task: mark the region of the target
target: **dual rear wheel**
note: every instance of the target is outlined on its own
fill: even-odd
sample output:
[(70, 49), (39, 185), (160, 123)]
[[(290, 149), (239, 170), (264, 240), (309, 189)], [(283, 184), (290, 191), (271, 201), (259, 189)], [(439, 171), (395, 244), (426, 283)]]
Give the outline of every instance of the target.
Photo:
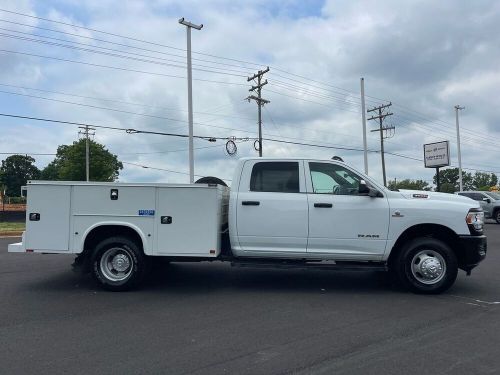
[(91, 269), (93, 277), (103, 288), (112, 291), (123, 291), (131, 289), (140, 283), (147, 274), (150, 264), (150, 260), (143, 253), (139, 246), (133, 241), (126, 237), (121, 237), (117, 236), (106, 239), (99, 243), (96, 247), (91, 257)]

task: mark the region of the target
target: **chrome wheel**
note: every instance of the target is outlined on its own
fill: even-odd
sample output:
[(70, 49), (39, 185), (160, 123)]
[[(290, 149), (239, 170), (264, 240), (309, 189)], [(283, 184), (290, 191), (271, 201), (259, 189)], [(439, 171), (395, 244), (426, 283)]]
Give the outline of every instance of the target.
[(132, 271), (133, 260), (131, 252), (128, 249), (119, 247), (114, 247), (105, 251), (102, 256), (100, 262), (100, 268), (102, 275), (111, 281), (116, 282), (122, 281), (128, 278)]
[(435, 284), (442, 280), (446, 273), (446, 263), (443, 257), (437, 252), (433, 250), (420, 250), (413, 258), (411, 264), (411, 270), (414, 277), (421, 283), (429, 285)]

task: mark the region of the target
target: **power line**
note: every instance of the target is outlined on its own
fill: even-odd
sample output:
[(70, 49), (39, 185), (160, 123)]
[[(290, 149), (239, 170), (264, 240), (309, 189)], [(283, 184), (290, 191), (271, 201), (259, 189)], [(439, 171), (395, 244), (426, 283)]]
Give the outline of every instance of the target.
[[(36, 16), (31, 15), (19, 12), (12, 11), (4, 9), (0, 9), (0, 11), (40, 20), (72, 27), (90, 31), (114, 37), (126, 39), (138, 42), (161, 47), (181, 51), (186, 51), (186, 49), (181, 48), (159, 43), (132, 37), (104, 31), (86, 27), (64, 22)], [(253, 63), (245, 61), (229, 58), (222, 57), (210, 54), (199, 52), (193, 52), (194, 53), (206, 56), (233, 61), (249, 64), (257, 66), (261, 66), (261, 64)]]
[[(92, 124), (83, 123), (33, 117), (0, 113), (0, 116), (6, 117), (17, 118), (56, 123), (66, 124), (78, 126), (91, 126), (97, 128), (125, 131), (129, 134), (151, 134), (169, 136), (186, 138), (189, 135), (180, 134), (137, 130), (135, 129), (115, 127)], [(325, 145), (301, 142), (290, 141), (279, 139), (263, 137), (265, 141), (287, 144), (320, 148), (333, 149), (348, 151), (355, 151), (364, 152), (363, 148), (350, 147)], [(423, 162), (423, 159), (413, 157), (399, 153), (389, 152), (385, 153), (391, 155), (398, 157), (416, 161)], [(196, 138), (209, 141), (218, 140), (227, 140), (227, 138), (221, 137), (216, 137), (194, 136)], [(464, 168), (463, 169), (494, 173), (500, 173), (496, 171), (475, 169), (473, 168)], [(1, 154), (22, 154), (35, 155), (35, 153), (0, 153)], [(373, 153), (379, 153), (379, 150), (373, 150), (369, 149), (368, 152)], [(56, 155), (54, 154), (42, 154), (45, 155)]]
[[(189, 173), (181, 172), (168, 169), (161, 168), (148, 166), (136, 163), (129, 162), (125, 161), (122, 161), (123, 164), (132, 165), (138, 167), (144, 168), (145, 169), (149, 169), (161, 171), (165, 171), (171, 173), (181, 174), (185, 175), (189, 175)], [(230, 182), (233, 180), (226, 178), (222, 178), (222, 179)], [(194, 174), (194, 176), (199, 177), (203, 177), (205, 176)]]
[[(142, 58), (130, 56), (123, 55), (115, 53), (108, 52), (95, 50), (95, 49), (73, 46), (65, 44), (41, 40), (19, 36), (0, 33), (0, 37), (4, 37), (26, 41), (47, 45), (56, 46), (58, 47), (87, 52), (108, 56), (125, 59), (153, 64), (165, 66), (182, 69), (186, 69), (186, 66), (169, 63)], [(209, 73), (225, 75), (237, 77), (245, 77), (245, 75), (217, 71), (200, 68), (193, 67), (193, 70)], [(221, 68), (212, 68), (213, 69), (223, 69)], [(175, 61), (177, 63), (181, 63), (176, 61)]]
[(108, 32), (86, 27), (73, 24), (69, 23), (31, 15), (19, 12), (4, 9), (0, 9), (0, 11), (8, 13), (45, 21), (49, 22), (63, 25), (86, 30), (114, 37), (123, 38), (139, 42), (163, 47), (177, 50), (181, 51), (185, 51), (185, 49), (148, 41), (140, 39)]
[(359, 114), (359, 110), (358, 112), (349, 110), (348, 109), (340, 108), (327, 104), (311, 100), (298, 97), (286, 94), (276, 91), (267, 88), (267, 92), (270, 92), (278, 95), (287, 97), (306, 102), (308, 102), (312, 103), (326, 107), (344, 110), (344, 111)]
[[(32, 95), (16, 93), (5, 91), (0, 90), (0, 92), (4, 92), (4, 93), (23, 96), (32, 97), (45, 100), (60, 102), (67, 104), (71, 104), (99, 109), (107, 110), (124, 113), (142, 116), (151, 117), (155, 118), (166, 119), (178, 122), (187, 122), (184, 120), (174, 119), (166, 117), (161, 116), (151, 115), (120, 110), (111, 108), (89, 105), (81, 103), (77, 103), (65, 101), (57, 100), (58, 99), (40, 97)], [(197, 123), (197, 125), (212, 127), (222, 129), (229, 130), (233, 130), (240, 131), (248, 133), (254, 133), (243, 129), (239, 129), (233, 128), (223, 127), (215, 125), (211, 125), (203, 123)], [(291, 137), (283, 137), (285, 138), (294, 139), (298, 139)], [(329, 131), (324, 133), (330, 133)], [(421, 130), (417, 128), (416, 130)]]
[(22, 152), (0, 152), (0, 155), (25, 155), (44, 156), (54, 156), (57, 154), (51, 153), (40, 153)]
[[(185, 51), (184, 49), (163, 44), (149, 41), (90, 28), (73, 24), (27, 14), (4, 9), (0, 9), (0, 11), (26, 17), (69, 26), (80, 29), (87, 30), (111, 36), (162, 47), (181, 51)], [(318, 85), (320, 85), (349, 93), (354, 93), (356, 97), (358, 97), (358, 93), (354, 91), (345, 89), (334, 85), (309, 78), (298, 74), (292, 73), (281, 68), (273, 67), (273, 70), (278, 71), (293, 77), (304, 79), (314, 82), (318, 84), (313, 86), (326, 91), (326, 89)], [(49, 31), (62, 33), (95, 40), (102, 42), (119, 45), (120, 43), (113, 42), (81, 35), (68, 33), (46, 28), (41, 28), (33, 25), (29, 25), (6, 20), (0, 20), (1, 22), (5, 22), (22, 25), (34, 28), (44, 29)], [(219, 59), (234, 61), (249, 65), (257, 66), (261, 66), (261, 64), (232, 58), (223, 57), (215, 55), (198, 52), (192, 52), (198, 54), (213, 57)], [(366, 97), (376, 99), (378, 103), (385, 100), (374, 96), (366, 95)], [(145, 49), (138, 47), (125, 44), (120, 45), (132, 48), (145, 50)], [(225, 64), (220, 62), (203, 60), (199, 60), (215, 64)], [(418, 114), (418, 112), (399, 104), (395, 103), (394, 104), (404, 108), (407, 108), (411, 111)], [(478, 133), (473, 130), (470, 130), (463, 128), (474, 135)], [(291, 79), (281, 75), (275, 74), (274, 75), (287, 79)], [(151, 52), (167, 54), (165, 52), (155, 51)], [(242, 68), (249, 69), (248, 67), (240, 66), (236, 66)], [(451, 125), (441, 120), (437, 120), (449, 125)], [(311, 87), (311, 83), (306, 83)], [(178, 55), (174, 55), (178, 57), (183, 57)]]
[[(134, 152), (120, 153), (116, 153), (119, 155), (147, 155), (160, 154), (164, 154), (171, 153), (188, 151), (188, 149), (184, 148), (186, 149), (169, 150), (163, 151), (143, 152)], [(221, 145), (212, 145), (210, 146), (196, 147), (193, 149), (197, 150), (213, 148), (221, 147)]]
[[(74, 105), (91, 108), (121, 113), (139, 116), (160, 119), (167, 120), (175, 122), (187, 123), (186, 120), (177, 119), (168, 117), (135, 112), (124, 110), (106, 107), (97, 106), (89, 104), (79, 103), (73, 102), (57, 99), (28, 94), (18, 93), (8, 91), (0, 90), (0, 93), (8, 94), (11, 95), (27, 97), (44, 100)], [(213, 125), (200, 122), (195, 122), (196, 125), (211, 127), (220, 129), (241, 131), (246, 132), (246, 130), (237, 128), (233, 128), (225, 127), (217, 125)]]
[[(152, 59), (174, 63), (179, 64), (184, 64), (184, 62), (165, 58), (141, 54), (110, 48), (92, 45), (79, 42), (71, 41), (64, 39), (56, 38), (13, 30), (0, 27), (1, 30), (42, 38), (65, 42), (70, 44), (57, 43), (33, 38), (24, 37), (16, 35), (0, 33), (0, 36), (7, 38), (15, 39), (54, 46), (87, 52), (97, 53), (117, 57), (134, 59), (129, 56), (124, 56), (113, 53), (109, 53), (101, 51), (97, 51), (93, 48), (96, 48), (108, 51), (122, 53), (134, 56), (143, 57), (146, 59)], [(244, 77), (248, 72), (234, 69), (222, 68), (200, 64), (193, 64), (193, 66), (214, 69), (229, 71), (240, 73), (238, 76)], [(157, 61), (145, 60), (141, 59), (136, 60), (141, 61), (155, 63), (160, 63)], [(74, 46), (71, 44), (87, 47), (93, 47), (91, 48), (83, 48)]]
[[(160, 135), (176, 137), (187, 138), (188, 135), (183, 134), (160, 132), (154, 131), (140, 130), (129, 128), (116, 127), (99, 125), (91, 124), (87, 123), (75, 122), (43, 118), (10, 114), (0, 113), (0, 116), (13, 118), (26, 119), (37, 121), (56, 123), (77, 126), (88, 126), (105, 129), (114, 130), (124, 131), (128, 134), (143, 134)], [(201, 139), (212, 142), (217, 139), (221, 140), (226, 138), (219, 137), (197, 136), (193, 136), (194, 138)]]
[[(107, 40), (92, 37), (85, 35), (77, 34), (59, 30), (32, 25), (0, 19), (0, 23), (1, 22), (42, 30), (65, 35), (72, 36), (85, 39), (118, 46), (125, 47), (136, 50), (144, 51), (169, 56), (181, 58), (185, 59), (185, 56), (169, 53), (162, 51), (154, 50), (131, 45), (122, 43), (114, 42)], [(196, 61), (201, 61), (207, 63), (218, 65), (234, 67), (245, 69), (251, 69), (244, 66), (220, 62), (203, 59), (195, 58), (191, 58)], [(41, 37), (46, 38), (57, 39), (53, 38), (39, 35)], [(94, 46), (95, 48), (99, 48), (103, 49), (105, 47)], [(74, 43), (78, 43), (76, 42), (67, 40), (67, 42)], [(11, 30), (14, 32), (20, 33), (22, 32)], [(155, 57), (159, 60), (161, 58)], [(25, 33), (31, 35), (33, 34)]]
[[(40, 55), (26, 52), (14, 51), (10, 50), (0, 49), (0, 52), (3, 52), (17, 54), (30, 56), (72, 63), (86, 65), (95, 67), (104, 68), (122, 71), (145, 74), (164, 77), (186, 79), (186, 77), (168, 74), (138, 70), (113, 66), (98, 64), (81, 61), (67, 59), (50, 56)], [(223, 81), (207, 80), (209, 79), (192, 78), (196, 81), (207, 82), (222, 84), (234, 85), (241, 86), (245, 86), (245, 84), (241, 83)]]
[(271, 79), (269, 83), (275, 84), (273, 85), (284, 87), (284, 88), (296, 91), (297, 90), (301, 90), (307, 94), (323, 98), (332, 99), (351, 105), (359, 106), (361, 101), (351, 101), (343, 97), (336, 96), (334, 95), (321, 93), (317, 91), (309, 89), (308, 86), (302, 86), (277, 80)]
[[(448, 129), (438, 125), (434, 122), (424, 123), (416, 121), (404, 116), (396, 114), (395, 117), (406, 120), (405, 123), (414, 126), (417, 124), (423, 127), (426, 127), (432, 130), (432, 133), (440, 133), (450, 141), (450, 143), (456, 144), (456, 141), (452, 139), (456, 136), (453, 129)], [(474, 146), (478, 142), (482, 142), (482, 144), (488, 144), (496, 148), (494, 151), (498, 151), (498, 143), (491, 140), (493, 138), (490, 136), (482, 136), (478, 134), (476, 135), (470, 135), (465, 137), (461, 137), (462, 140), (473, 142)], [(416, 128), (416, 130), (421, 131), (428, 135), (428, 133), (420, 129)], [(470, 138), (475, 136), (480, 139)]]
[[(31, 87), (8, 84), (0, 82), (0, 86), (15, 88), (25, 90), (30, 90), (48, 93), (65, 96), (98, 101), (106, 101), (118, 103), (133, 106), (138, 106), (148, 108), (159, 109), (167, 111), (187, 112), (187, 110), (176, 108), (169, 108), (161, 106), (141, 103), (131, 102), (115, 99), (99, 97), (88, 96), (80, 95), (64, 92), (42, 89)], [(206, 115), (210, 116), (231, 118), (247, 120), (249, 121), (254, 120), (249, 117), (234, 116), (232, 115), (201, 111), (195, 111), (194, 114)], [(231, 102), (230, 105), (234, 105)]]

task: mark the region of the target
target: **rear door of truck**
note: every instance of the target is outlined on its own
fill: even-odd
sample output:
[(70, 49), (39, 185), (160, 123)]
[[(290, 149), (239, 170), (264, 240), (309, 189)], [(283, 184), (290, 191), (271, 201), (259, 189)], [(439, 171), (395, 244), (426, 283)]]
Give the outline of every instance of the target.
[(255, 252), (306, 253), (308, 230), (308, 205), (305, 190), (303, 161), (270, 161), (248, 160), (244, 166), (241, 178), (236, 205), (238, 242), (241, 250)]

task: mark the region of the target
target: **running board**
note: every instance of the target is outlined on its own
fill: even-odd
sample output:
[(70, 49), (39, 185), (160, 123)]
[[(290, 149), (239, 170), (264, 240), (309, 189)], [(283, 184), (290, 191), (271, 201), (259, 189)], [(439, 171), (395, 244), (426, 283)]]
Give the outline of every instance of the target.
[(330, 270), (355, 271), (364, 271), (368, 270), (375, 271), (387, 271), (388, 269), (387, 264), (383, 262), (374, 262), (370, 261), (364, 262), (340, 261), (320, 261), (316, 262), (310, 261), (277, 260), (248, 259), (243, 260), (235, 260), (231, 261), (231, 267), (250, 268), (264, 268), (297, 269), (307, 269)]

